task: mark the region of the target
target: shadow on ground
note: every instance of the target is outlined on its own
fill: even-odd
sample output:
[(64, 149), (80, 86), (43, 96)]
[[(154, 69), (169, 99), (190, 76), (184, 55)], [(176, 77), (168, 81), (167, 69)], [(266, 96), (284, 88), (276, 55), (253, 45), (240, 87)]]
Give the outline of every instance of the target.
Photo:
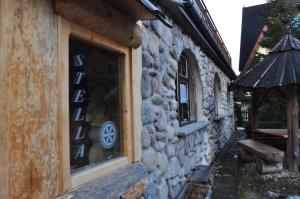
[(300, 176), (286, 171), (276, 174), (261, 175), (256, 172), (255, 163), (243, 163), (239, 162), (237, 152), (237, 146), (236, 141), (246, 136), (240, 132), (236, 132), (228, 143), (219, 155), (214, 165), (214, 179), (212, 199), (275, 199), (288, 198), (299, 199), (294, 195), (300, 195)]

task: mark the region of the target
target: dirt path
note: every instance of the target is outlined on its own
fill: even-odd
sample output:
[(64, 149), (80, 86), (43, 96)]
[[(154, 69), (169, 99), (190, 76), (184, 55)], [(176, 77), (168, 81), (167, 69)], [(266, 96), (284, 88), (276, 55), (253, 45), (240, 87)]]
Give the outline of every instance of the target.
[[(259, 199), (282, 198), (287, 198), (287, 195), (300, 195), (300, 175), (296, 176), (287, 172), (283, 172), (278, 174), (266, 175), (259, 175), (256, 171), (254, 163), (249, 163), (243, 164), (238, 161), (236, 141), (240, 139), (245, 134), (235, 133), (229, 142), (224, 148), (218, 157), (214, 165), (214, 177), (213, 194), (212, 199)], [(278, 196), (277, 193), (281, 193)]]

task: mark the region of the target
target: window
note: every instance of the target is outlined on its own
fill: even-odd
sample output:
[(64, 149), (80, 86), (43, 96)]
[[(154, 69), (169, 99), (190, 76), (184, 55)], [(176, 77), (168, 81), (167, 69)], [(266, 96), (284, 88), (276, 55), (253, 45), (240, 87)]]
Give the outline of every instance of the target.
[[(134, 115), (140, 115), (141, 99), (141, 94), (137, 92), (134, 96), (132, 91), (139, 90), (142, 66), (140, 59), (141, 52), (121, 45), (110, 40), (105, 37), (88, 30), (59, 17), (59, 39), (58, 41), (60, 73), (59, 81), (60, 89), (59, 118), (60, 116), (59, 132), (61, 164), (62, 193), (75, 187), (93, 180), (128, 164), (139, 160), (141, 152), (140, 140), (141, 124), (140, 117), (134, 117)], [(132, 68), (132, 64), (137, 65)]]
[(120, 137), (123, 137), (122, 131), (121, 120), (122, 95), (120, 95), (121, 80), (120, 79), (120, 66), (122, 55), (116, 53), (92, 44), (75, 37), (70, 37), (69, 46), (69, 97), (70, 137), (70, 162), (71, 172), (74, 172), (84, 167), (91, 166), (122, 156)]
[(180, 60), (178, 64), (177, 87), (177, 93), (176, 97), (178, 102), (178, 119), (181, 126), (187, 124), (196, 120), (196, 112), (195, 93), (195, 89), (194, 80), (190, 70), (190, 65), (187, 59), (184, 55), (181, 55)]
[[(231, 93), (228, 89), (227, 94), (227, 99), (228, 109), (231, 105)], [(229, 88), (229, 85), (226, 87)]]
[(221, 101), (221, 84), (220, 79), (218, 75), (219, 74), (215, 74), (214, 81), (214, 102), (215, 110), (215, 114), (217, 117), (220, 113)]

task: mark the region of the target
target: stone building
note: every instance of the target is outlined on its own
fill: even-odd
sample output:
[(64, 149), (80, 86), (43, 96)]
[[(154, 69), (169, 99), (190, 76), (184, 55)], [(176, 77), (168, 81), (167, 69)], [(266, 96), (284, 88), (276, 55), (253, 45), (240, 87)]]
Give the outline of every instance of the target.
[[(142, 120), (143, 124), (142, 137), (142, 143), (143, 151), (142, 162), (146, 166), (149, 177), (150, 187), (154, 186), (149, 192), (150, 198), (177, 198), (181, 193), (187, 179), (198, 165), (210, 165), (218, 152), (230, 137), (234, 129), (233, 104), (232, 95), (227, 88), (232, 78), (226, 70), (220, 68), (220, 64), (215, 62), (214, 58), (208, 55), (207, 51), (185, 30), (193, 28), (185, 23), (181, 24), (178, 18), (180, 11), (169, 13), (166, 9), (174, 9), (173, 4), (163, 4), (161, 8), (174, 28), (169, 28), (159, 21), (143, 21), (143, 38), (142, 42), (143, 54), (142, 93), (143, 100), (142, 107)], [(188, 63), (189, 79), (188, 83), (189, 89), (190, 117), (185, 120), (178, 116), (180, 105), (180, 81), (180, 68), (185, 59)], [(198, 1), (198, 8), (203, 10), (203, 2)], [(202, 13), (204, 16), (208, 13)]]
[(0, 106), (0, 163), (0, 198), (44, 198), (141, 198), (156, 199), (177, 198), (184, 193), (186, 182), (198, 166), (211, 164), (234, 130), (234, 117), (232, 93), (228, 92), (228, 86), (232, 79), (236, 78), (231, 66), (231, 58), (202, 0), (187, 1), (115, 0), (41, 0), (0, 0), (0, 75), (1, 79), (0, 86), (1, 93)]

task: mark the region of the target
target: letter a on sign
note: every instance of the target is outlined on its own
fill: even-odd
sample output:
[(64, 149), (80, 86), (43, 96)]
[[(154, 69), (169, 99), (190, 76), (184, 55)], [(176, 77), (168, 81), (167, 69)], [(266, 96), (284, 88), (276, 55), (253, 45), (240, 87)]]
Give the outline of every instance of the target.
[(80, 146), (77, 153), (76, 154), (74, 159), (76, 160), (78, 157), (80, 158), (84, 157), (85, 149), (85, 145), (84, 144)]

